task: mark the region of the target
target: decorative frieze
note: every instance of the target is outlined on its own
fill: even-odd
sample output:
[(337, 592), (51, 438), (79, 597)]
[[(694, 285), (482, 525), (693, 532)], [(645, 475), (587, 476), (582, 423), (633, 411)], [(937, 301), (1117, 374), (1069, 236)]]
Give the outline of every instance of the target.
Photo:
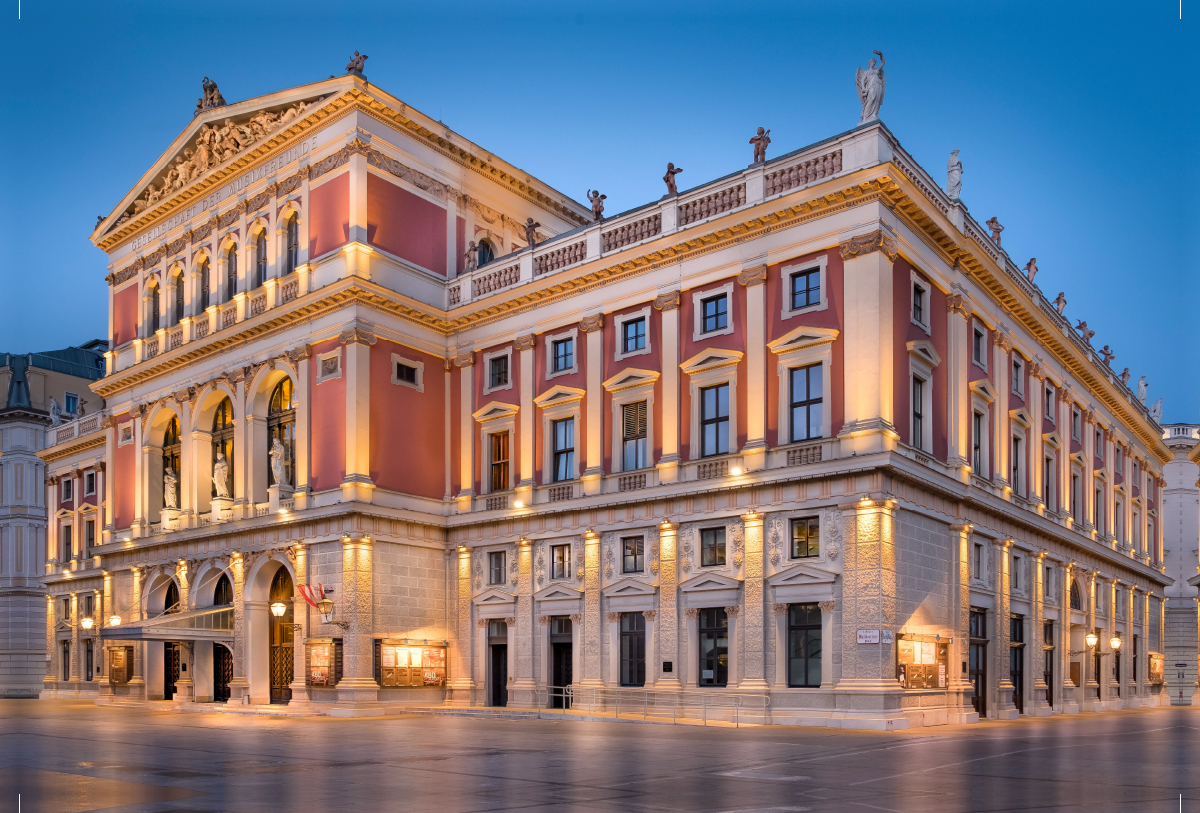
[(894, 260), (898, 254), (896, 239), (882, 230), (876, 230), (871, 233), (854, 237), (838, 245), (841, 257), (844, 261), (876, 252), (883, 252), (889, 260)]
[(584, 333), (588, 333), (603, 330), (604, 318), (603, 314), (586, 315), (580, 322), (579, 330)]
[(751, 268), (745, 269), (739, 273), (738, 281), (742, 286), (749, 287), (765, 284), (767, 277), (767, 267), (764, 263)]
[(653, 302), (653, 307), (660, 311), (670, 311), (680, 308), (680, 291), (676, 290), (670, 292), (657, 295)]
[(442, 200), (447, 199), (448, 189), (446, 185), (372, 148), (368, 148), (365, 152), (369, 165), (381, 169)]
[(527, 334), (529, 335), (520, 336), (515, 339), (513, 345), (517, 351), (532, 349), (535, 344), (535, 338), (534, 334)]
[(453, 358), (453, 362), (454, 366), (460, 368), (473, 366), (475, 362), (475, 354), (471, 351), (465, 351), (467, 352), (460, 353)]

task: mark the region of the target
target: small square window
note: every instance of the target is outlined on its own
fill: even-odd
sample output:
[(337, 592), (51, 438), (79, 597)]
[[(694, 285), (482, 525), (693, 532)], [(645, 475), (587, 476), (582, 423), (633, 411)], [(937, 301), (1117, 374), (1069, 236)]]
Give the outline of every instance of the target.
[(95, 472), (89, 471), (84, 474), (84, 490), (85, 496), (90, 496), (95, 494)]
[(643, 316), (622, 323), (622, 353), (630, 353), (644, 349), (646, 345), (646, 320)]
[(623, 558), (623, 573), (639, 573), (644, 571), (644, 539), (640, 536), (622, 538)]
[(791, 559), (816, 557), (820, 555), (819, 517), (814, 517), (792, 519), (791, 525), (792, 534)]
[(397, 362), (396, 367), (396, 379), (400, 382), (417, 385), (417, 368), (409, 365)]
[(726, 564), (726, 530), (724, 527), (701, 529), (701, 566), (721, 566)]
[(820, 268), (816, 268), (791, 274), (790, 284), (791, 310), (797, 310), (811, 306), (820, 304)]
[(702, 300), (702, 332), (707, 333), (725, 329), (727, 325), (727, 297), (724, 293), (716, 296)]
[(489, 573), (489, 585), (496, 585), (504, 584), (507, 576), (506, 567), (506, 551), (493, 551), (488, 553)]
[(563, 544), (551, 546), (552, 574), (552, 579), (565, 579), (569, 578), (571, 574), (570, 565), (570, 545)]
[(574, 366), (574, 341), (573, 337), (554, 341), (552, 347), (552, 368), (554, 372), (559, 372), (570, 369)]
[(509, 357), (505, 355), (490, 359), (488, 372), (489, 376), (489, 388), (493, 389), (509, 385)]

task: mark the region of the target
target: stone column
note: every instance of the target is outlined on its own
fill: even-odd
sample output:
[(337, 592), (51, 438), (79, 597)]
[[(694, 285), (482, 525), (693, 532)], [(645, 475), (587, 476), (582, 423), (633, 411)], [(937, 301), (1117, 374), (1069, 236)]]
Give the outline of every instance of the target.
[[(472, 690), (476, 687), (473, 678), (471, 608), (471, 555), (467, 546), (459, 546), (455, 554), (455, 577), (456, 589), (454, 597), (453, 626), (457, 640), (453, 641), (450, 653), (450, 677), (447, 695), (447, 705), (460, 706), (471, 706)], [(479, 633), (486, 639), (486, 628)]]
[(307, 567), (307, 548), (303, 542), (295, 542), (291, 548), (292, 562), (296, 577), (293, 587), (293, 623), (300, 625), (293, 630), (293, 678), (289, 687), (291, 692), (290, 707), (304, 707), (311, 705), (306, 682), (306, 651), (305, 646), (309, 625), (309, 606), (300, 594), (299, 585), (308, 584)]
[(1083, 688), (1075, 686), (1070, 675), (1072, 636), (1072, 630), (1069, 590), (1075, 565), (1067, 562), (1061, 570), (1062, 574), (1062, 588), (1060, 592), (1059, 602), (1060, 620), (1059, 643), (1060, 662), (1059, 677), (1062, 713), (1070, 714), (1079, 713), (1082, 700)]
[[(893, 319), (895, 310), (893, 291), (893, 262), (897, 255), (896, 241), (887, 230), (879, 229), (840, 244), (839, 248), (844, 264), (845, 313), (847, 317), (844, 332), (844, 366), (856, 374), (846, 376), (844, 387), (844, 424), (840, 434), (842, 455), (872, 453), (893, 448), (897, 438), (894, 423)], [(889, 684), (888, 689), (897, 688), (892, 673), (875, 678), (877, 663), (868, 668), (864, 664), (861, 679), (876, 683), (882, 679)], [(847, 606), (846, 610), (856, 614), (857, 609)], [(894, 666), (890, 665), (887, 671), (894, 672)]]
[[(680, 475), (679, 368), (679, 319), (680, 291), (674, 290), (657, 296), (652, 305), (661, 312), (660, 350), (662, 361), (662, 374), (661, 383), (662, 401), (660, 434), (662, 450), (661, 458), (655, 463), (661, 483), (676, 482)], [(673, 617), (668, 623), (672, 626), (677, 622)]]
[(244, 595), (246, 563), (241, 551), (233, 551), (230, 557), (229, 570), (232, 576), (234, 621), (233, 642), (233, 671), (230, 683), (230, 695), (229, 704), (239, 704), (244, 702), (242, 698), (249, 695), (249, 682), (246, 674), (247, 620), (246, 604)]
[(750, 268), (742, 269), (737, 281), (746, 288), (746, 311), (745, 315), (747, 376), (747, 439), (742, 451), (744, 469), (748, 471), (760, 470), (766, 467), (767, 460), (766, 427), (767, 403), (767, 339), (766, 335), (767, 319), (765, 301), (767, 270), (766, 264), (759, 264)]
[(134, 448), (140, 451), (135, 457), (134, 496), (134, 516), (131, 529), (131, 537), (136, 538), (143, 536), (148, 522), (146, 506), (147, 497), (146, 482), (146, 471), (147, 465), (146, 454), (142, 444), (142, 421), (135, 410), (133, 416), (133, 440)]
[(736, 605), (723, 608), (727, 615), (728, 631), (727, 635), (728, 647), (727, 681), (729, 686), (738, 686), (741, 674), (740, 668), (742, 659), (739, 655), (742, 648), (740, 640), (741, 630), (738, 621), (741, 607)]
[[(994, 467), (993, 481), (1009, 494), (1016, 484), (1011, 482), (1011, 423), (1009, 417), (1009, 409), (1011, 386), (1011, 371), (1009, 365), (1009, 353), (1012, 348), (1011, 338), (1000, 329), (992, 332), (993, 342), (992, 379), (997, 395), (995, 403), (992, 405), (994, 429), (992, 443)], [(1004, 671), (1007, 675), (1007, 664)]]
[(514, 348), (519, 354), (519, 393), (520, 401), (519, 412), (520, 444), (517, 470), (513, 472), (513, 481), (518, 492), (517, 499), (528, 505), (533, 504), (532, 493), (534, 485), (535, 464), (534, 455), (536, 434), (535, 425), (536, 408), (534, 404), (535, 386), (535, 337), (532, 333), (518, 338), (514, 341)]
[(312, 435), (311, 418), (311, 388), (310, 384), (311, 364), (311, 345), (305, 344), (288, 352), (287, 357), (295, 365), (296, 373), (295, 389), (296, 399), (296, 430), (294, 450), (295, 509), (302, 510), (309, 507), (308, 500), (310, 493), (310, 452)]
[(1030, 664), (1033, 672), (1033, 691), (1030, 711), (1033, 716), (1048, 716), (1053, 712), (1047, 700), (1047, 685), (1045, 681), (1045, 660), (1048, 656), (1044, 648), (1044, 634), (1043, 629), (1045, 621), (1044, 604), (1046, 590), (1044, 561), (1047, 551), (1039, 551), (1034, 564), (1035, 571), (1031, 584), (1033, 592), (1031, 597), (1032, 625), (1029, 646), (1031, 650)]
[(604, 377), (604, 315), (600, 313), (584, 317), (580, 323), (580, 329), (586, 336), (587, 347), (585, 408), (586, 412), (586, 457), (582, 480), (583, 494), (588, 495), (600, 493), (603, 483), (603, 453), (604, 443), (603, 418), (604, 390), (602, 384)]
[(345, 476), (341, 485), (343, 502), (359, 501), (371, 503), (374, 483), (370, 476), (370, 352), (377, 339), (369, 327), (357, 324), (341, 333), (339, 339), (345, 347), (346, 401), (345, 434)]
[(654, 667), (656, 647), (656, 611), (650, 610), (641, 612), (645, 620), (646, 636), (646, 674), (645, 689), (653, 688), (655, 684), (655, 671)]
[(368, 535), (357, 539), (343, 536), (341, 597), (339, 611), (341, 619), (349, 624), (343, 637), (343, 677), (337, 687), (339, 704), (377, 701), (379, 688), (373, 675), (373, 541)]
[(1049, 504), (1044, 487), (1044, 457), (1042, 437), (1044, 404), (1044, 374), (1040, 364), (1031, 360), (1028, 364), (1029, 378), (1025, 401), (1030, 415), (1031, 423), (1027, 436), (1028, 476), (1028, 498), (1039, 506), (1039, 513), (1043, 513)]
[(349, 150), (349, 162), (348, 241), (352, 243), (356, 242), (366, 245), (368, 241), (368, 169), (367, 154), (370, 137), (363, 130), (352, 131), (346, 142)]
[[(677, 526), (664, 519), (659, 525), (658, 617), (657, 651), (654, 655), (653, 667), (647, 671), (653, 674), (656, 688), (675, 690), (681, 689), (678, 635), (678, 607)], [(663, 672), (663, 662), (671, 662), (672, 672)]]
[[(1096, 674), (1095, 661), (1095, 654), (1102, 651), (1102, 642), (1097, 639), (1096, 648), (1086, 648), (1085, 660), (1083, 672), (1086, 677), (1084, 682), (1086, 689), (1082, 709), (1089, 711), (1102, 711), (1101, 703), (1103, 698), (1100, 676)], [(1086, 595), (1088, 603), (1085, 634), (1095, 631), (1097, 619), (1096, 596), (1099, 589), (1095, 572), (1091, 572), (1086, 589)]]
[(1094, 464), (1095, 454), (1094, 431), (1094, 416), (1090, 410), (1084, 409), (1081, 432), (1084, 437), (1081, 438), (1084, 456), (1084, 463), (1081, 468), (1080, 501), (1084, 529), (1093, 531), (1092, 537), (1096, 538), (1097, 524), (1096, 508), (1094, 496)]
[[(970, 301), (964, 293), (956, 292), (947, 295), (948, 320), (948, 337), (946, 362), (948, 397), (947, 425), (948, 429), (948, 464), (955, 468), (960, 479), (968, 483), (971, 461), (971, 440), (972, 412), (970, 404), (969, 373), (970, 358), (969, 313)], [(985, 472), (975, 472), (980, 476), (987, 477)], [(951, 668), (951, 674), (959, 671)], [(952, 674), (951, 681), (956, 680)]]
[(58, 656), (58, 649), (55, 635), (54, 596), (46, 595), (46, 627), (45, 631), (47, 656), (46, 663), (46, 670), (44, 678), (44, 688), (47, 692), (56, 690), (58, 672), (56, 671), (55, 666)]
[(515, 626), (515, 644), (513, 680), (510, 684), (509, 705), (516, 707), (533, 707), (536, 701), (535, 692), (533, 649), (533, 587), (532, 546), (524, 538), (518, 546), (517, 555), (518, 569)]
[[(540, 656), (537, 669), (538, 673), (538, 685), (544, 689), (551, 685), (552, 676), (551, 649), (549, 638), (549, 633), (551, 622), (551, 615), (539, 615), (537, 621), (537, 628), (536, 632), (539, 638)], [(547, 694), (547, 703), (549, 703), (550, 694)]]
[(239, 369), (229, 376), (229, 381), (233, 388), (232, 404), (234, 411), (234, 443), (233, 460), (228, 461), (233, 471), (233, 496), (232, 519), (239, 519), (254, 516), (253, 493), (250, 487), (249, 470), (249, 463), (253, 453), (253, 440), (252, 425), (246, 388), (247, 383), (244, 371)]
[(972, 547), (971, 535), (974, 527), (971, 523), (950, 524), (951, 540), (957, 540), (957, 551), (951, 566), (951, 592), (949, 604), (951, 612), (953, 641), (948, 667), (947, 693), (950, 710), (950, 723), (976, 723), (979, 718), (968, 697), (973, 690), (966, 668), (970, 654), (970, 559)]
[[(109, 618), (114, 610), (112, 599), (111, 574), (107, 571), (102, 571), (103, 585), (102, 595), (98, 600), (99, 612), (96, 626), (101, 632), (109, 623)], [(104, 646), (102, 635), (97, 634), (98, 644), (101, 660), (99, 695), (110, 697), (113, 693), (111, 682), (110, 654)]]
[(69, 622), (71, 626), (71, 633), (70, 660), (68, 673), (69, 679), (73, 684), (81, 680), (80, 659), (79, 654), (81, 650), (79, 620), (78, 594), (73, 591), (70, 595), (70, 609)]
[(472, 508), (475, 469), (474, 456), (476, 434), (473, 416), (474, 406), (474, 368), (475, 356), (472, 351), (468, 350), (457, 354), (453, 360), (454, 365), (460, 369), (460, 447), (459, 470), (459, 490), (457, 498), (459, 512), (469, 512)]
[[(778, 689), (786, 688), (788, 684), (788, 613), (789, 605), (785, 603), (774, 603), (772, 607), (776, 640), (776, 653), (774, 683), (773, 688)], [(833, 671), (825, 672), (825, 652), (832, 653), (834, 642), (831, 634), (826, 638), (826, 615), (823, 606), (826, 602), (822, 602), (822, 688), (833, 688)], [(830, 621), (832, 621), (832, 602), (829, 602), (831, 606)]]
[[(817, 603), (821, 614), (822, 641), (836, 642), (835, 618), (836, 600), (828, 600)], [(821, 688), (828, 690), (833, 688), (835, 683), (834, 676), (833, 650), (831, 646), (822, 646), (821, 666), (822, 672)], [(777, 652), (777, 658), (785, 660), (788, 654), (786, 646), (787, 628), (786, 605), (774, 605), (784, 607), (784, 615), (782, 622), (785, 646)], [(786, 684), (786, 665), (785, 663), (784, 684)]]
[(581, 652), (583, 644), (582, 625), (584, 617), (582, 613), (576, 613), (569, 616), (572, 623), (572, 685), (578, 685), (582, 682)]
[(617, 687), (621, 686), (620, 673), (620, 632), (621, 612), (608, 612), (605, 614), (609, 653), (607, 677), (604, 682), (610, 686)]
[(1013, 701), (1014, 686), (1010, 676), (1010, 664), (1011, 576), (1011, 545), (1014, 540), (1008, 538), (993, 542), (996, 582), (996, 605), (992, 640), (995, 646), (993, 661), (997, 679), (994, 684), (996, 688), (996, 718), (1001, 719), (1014, 719), (1020, 716)]
[(582, 636), (583, 650), (582, 665), (583, 670), (582, 679), (578, 682), (582, 686), (598, 686), (603, 684), (601, 669), (601, 618), (600, 611), (601, 593), (600, 536), (591, 530), (585, 533), (584, 570), (583, 625)]
[[(759, 693), (767, 691), (765, 634), (766, 590), (764, 574), (764, 517), (760, 512), (751, 511), (743, 516), (745, 553), (743, 576), (745, 615), (738, 627), (743, 641), (738, 647), (744, 654), (739, 689)], [(763, 291), (764, 286), (757, 285), (749, 291)]]

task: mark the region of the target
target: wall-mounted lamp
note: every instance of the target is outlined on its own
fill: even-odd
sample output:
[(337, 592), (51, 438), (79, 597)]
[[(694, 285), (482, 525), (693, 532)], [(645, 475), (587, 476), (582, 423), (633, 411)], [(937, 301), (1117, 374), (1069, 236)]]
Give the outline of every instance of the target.
[(282, 602), (275, 602), (270, 605), (270, 611), (273, 616), (280, 619), (286, 612), (287, 606)]
[(1110, 646), (1114, 652), (1119, 651), (1122, 641), (1120, 637), (1114, 635), (1110, 640)]
[(120, 615), (115, 614), (109, 617), (109, 622), (110, 626), (115, 627), (120, 625), (122, 620)]
[(1098, 635), (1094, 632), (1090, 632), (1085, 635), (1085, 642), (1089, 648), (1093, 648), (1097, 645), (1099, 640)]
[(84, 630), (91, 630), (95, 621), (90, 617), (85, 617), (79, 622)]

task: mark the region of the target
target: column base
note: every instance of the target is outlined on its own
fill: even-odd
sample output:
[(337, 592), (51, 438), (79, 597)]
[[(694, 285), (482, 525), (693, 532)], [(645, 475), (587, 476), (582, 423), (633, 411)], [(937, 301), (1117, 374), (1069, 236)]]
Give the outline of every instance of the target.
[(338, 698), (337, 704), (373, 703), (378, 701), (379, 685), (371, 678), (344, 678), (337, 685)]
[(507, 706), (511, 708), (533, 708), (537, 707), (536, 684), (530, 679), (516, 680), (509, 687)]

